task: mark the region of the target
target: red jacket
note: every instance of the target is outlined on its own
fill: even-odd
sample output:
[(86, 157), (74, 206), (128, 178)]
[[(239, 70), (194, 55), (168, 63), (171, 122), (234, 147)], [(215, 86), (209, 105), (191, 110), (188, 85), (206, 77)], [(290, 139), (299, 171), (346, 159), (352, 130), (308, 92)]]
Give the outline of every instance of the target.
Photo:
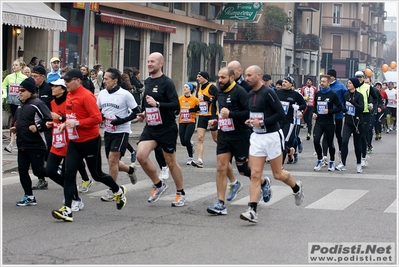
[(93, 93), (86, 89), (82, 85), (74, 91), (68, 92), (66, 100), (66, 119), (74, 119), (79, 121), (79, 126), (76, 127), (78, 138), (70, 141), (81, 143), (95, 138), (99, 136), (100, 132), (99, 124), (102, 122), (102, 116), (100, 111), (97, 105), (96, 99)]

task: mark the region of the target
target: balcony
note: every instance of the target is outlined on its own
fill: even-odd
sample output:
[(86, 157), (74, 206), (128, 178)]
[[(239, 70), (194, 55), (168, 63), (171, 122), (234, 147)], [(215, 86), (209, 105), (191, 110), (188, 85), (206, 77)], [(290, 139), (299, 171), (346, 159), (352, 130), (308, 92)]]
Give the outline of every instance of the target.
[(343, 18), (331, 17), (323, 16), (322, 19), (322, 25), (323, 29), (343, 29), (353, 31), (358, 31), (365, 26), (360, 19), (348, 18)]
[(224, 37), (224, 43), (248, 43), (267, 44), (282, 45), (282, 39), (283, 33), (277, 30), (264, 27), (265, 26), (255, 26), (251, 24), (244, 27), (240, 26), (236, 28), (231, 29)]
[(316, 12), (320, 10), (320, 4), (318, 3), (299, 3), (297, 7), (298, 12), (299, 11), (303, 11)]
[(320, 38), (316, 35), (312, 34), (300, 35), (299, 34), (297, 35), (295, 45), (296, 43), (295, 49), (298, 51), (315, 51), (319, 50)]
[(358, 50), (344, 49), (334, 50), (330, 48), (322, 48), (322, 51), (328, 53), (333, 53), (333, 59), (340, 59), (353, 58), (357, 58), (361, 59), (360, 54), (362, 54), (363, 53)]

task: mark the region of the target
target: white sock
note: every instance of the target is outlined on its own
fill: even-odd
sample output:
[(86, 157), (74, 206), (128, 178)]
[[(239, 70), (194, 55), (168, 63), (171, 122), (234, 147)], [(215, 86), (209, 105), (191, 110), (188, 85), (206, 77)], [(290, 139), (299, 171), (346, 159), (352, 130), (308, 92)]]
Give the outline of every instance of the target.
[(235, 181), (230, 184), (233, 185), (237, 184), (238, 180), (236, 179)]

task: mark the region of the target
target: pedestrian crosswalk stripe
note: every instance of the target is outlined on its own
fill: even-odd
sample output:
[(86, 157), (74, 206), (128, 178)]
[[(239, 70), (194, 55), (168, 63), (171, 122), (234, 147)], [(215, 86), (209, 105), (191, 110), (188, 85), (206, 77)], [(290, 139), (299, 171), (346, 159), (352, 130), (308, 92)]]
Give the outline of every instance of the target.
[[(214, 182), (208, 182), (189, 189), (184, 189), (186, 194), (187, 200), (188, 201), (192, 202), (212, 195), (216, 197), (217, 196), (216, 187), (216, 183)], [(173, 201), (176, 195), (175, 187), (173, 183), (171, 184), (173, 185), (169, 185), (168, 189), (169, 193), (168, 194), (161, 197), (160, 200), (164, 201), (171, 202)], [(173, 190), (169, 190), (172, 186)]]
[(397, 199), (383, 212), (388, 213), (397, 213)]
[[(271, 187), (272, 193), (272, 197), (268, 203), (266, 203), (262, 200), (259, 205), (265, 206), (269, 206), (292, 194), (292, 189), (288, 186), (278, 186), (272, 185)], [(232, 205), (247, 205), (250, 200), (249, 194), (249, 190), (246, 190), (248, 192), (243, 192), (244, 190), (243, 190), (239, 193), (241, 196), (247, 194), (247, 196), (235, 201), (233, 201)]]
[(332, 192), (324, 197), (315, 202), (314, 202), (305, 208), (312, 209), (317, 209), (338, 210), (343, 210), (359, 199), (369, 191), (365, 190), (361, 190), (341, 189), (337, 189)]
[[(127, 194), (129, 194), (130, 191), (145, 190), (147, 189), (149, 191), (149, 195), (150, 194), (152, 187), (152, 182), (150, 179), (146, 179), (139, 182), (138, 182), (134, 185), (130, 183), (123, 185), (125, 186), (127, 190)], [(105, 189), (103, 190), (97, 191), (90, 193), (86, 194), (89, 196), (97, 197), (101, 196), (105, 194), (107, 189), (105, 185), (104, 184)]]

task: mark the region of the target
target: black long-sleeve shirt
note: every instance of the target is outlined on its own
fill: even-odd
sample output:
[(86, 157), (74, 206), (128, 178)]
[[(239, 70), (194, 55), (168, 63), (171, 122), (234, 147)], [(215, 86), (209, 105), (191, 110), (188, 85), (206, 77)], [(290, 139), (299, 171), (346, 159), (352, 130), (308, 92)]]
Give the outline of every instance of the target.
[[(329, 92), (325, 93), (324, 92), (322, 88), (321, 90), (316, 93), (315, 105), (316, 109), (314, 111), (317, 115), (316, 123), (323, 125), (329, 125), (334, 124), (334, 117), (333, 115), (342, 111), (343, 111), (343, 107), (341, 102), (338, 96), (334, 91), (330, 90)], [(324, 109), (328, 109), (328, 112), (329, 113), (325, 114), (321, 111)], [(328, 90), (329, 89), (324, 89), (324, 90)]]
[(170, 78), (163, 74), (162, 76), (155, 78), (148, 77), (145, 81), (145, 86), (144, 95), (142, 101), (142, 108), (144, 112), (146, 108), (154, 108), (148, 104), (146, 100), (146, 95), (149, 95), (153, 97), (155, 101), (160, 102), (160, 106), (159, 108), (162, 121), (162, 124), (154, 126), (150, 126), (147, 124), (151, 129), (155, 129), (157, 131), (163, 132), (168, 130), (176, 124), (175, 118), (175, 112), (180, 109), (180, 105), (178, 99), (178, 97), (175, 86), (173, 82)]
[(364, 99), (362, 94), (355, 90), (354, 92), (347, 91), (344, 95), (345, 105), (343, 112), (345, 113), (345, 124), (353, 126), (355, 126), (355, 124), (359, 125), (363, 120)]
[[(260, 118), (259, 116), (263, 117), (264, 127), (267, 133), (274, 132), (280, 130), (279, 121), (283, 120), (285, 116), (284, 110), (278, 97), (275, 91), (269, 87), (263, 85), (260, 89), (256, 91), (252, 90), (248, 93), (248, 103), (250, 112), (250, 116)], [(257, 128), (254, 128), (255, 133), (256, 132)]]
[[(245, 125), (245, 121), (249, 118), (248, 94), (244, 88), (237, 84), (227, 93), (220, 90), (217, 92), (216, 97), (217, 104), (219, 111), (219, 115), (221, 109), (225, 108), (229, 109), (229, 116), (232, 120), (234, 125), (234, 130), (232, 131), (224, 132), (226, 133), (234, 135), (237, 137), (244, 136), (249, 136), (250, 131), (247, 125)], [(216, 111), (213, 110), (212, 115), (213, 118), (217, 118)], [(223, 130), (219, 129), (219, 133)]]
[(293, 90), (286, 90), (282, 89), (280, 90), (276, 90), (276, 93), (280, 101), (281, 102), (285, 112), (285, 117), (284, 119), (280, 121), (280, 123), (285, 124), (295, 123), (294, 122), (294, 110), (292, 106), (292, 104), (297, 104), (299, 107), (298, 111), (299, 110), (305, 110), (307, 105), (306, 106), (306, 102), (301, 94)]

